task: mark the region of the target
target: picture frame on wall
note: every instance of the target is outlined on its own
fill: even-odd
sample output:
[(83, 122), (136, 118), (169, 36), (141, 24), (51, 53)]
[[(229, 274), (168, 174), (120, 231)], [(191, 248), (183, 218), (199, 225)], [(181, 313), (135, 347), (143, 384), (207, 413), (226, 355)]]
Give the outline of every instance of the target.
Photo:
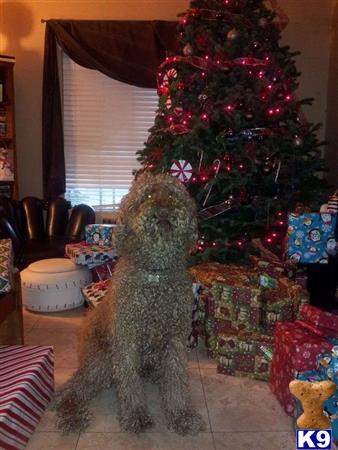
[(0, 144), (0, 181), (5, 181), (7, 182), (14, 181), (14, 154), (13, 149), (12, 149)]

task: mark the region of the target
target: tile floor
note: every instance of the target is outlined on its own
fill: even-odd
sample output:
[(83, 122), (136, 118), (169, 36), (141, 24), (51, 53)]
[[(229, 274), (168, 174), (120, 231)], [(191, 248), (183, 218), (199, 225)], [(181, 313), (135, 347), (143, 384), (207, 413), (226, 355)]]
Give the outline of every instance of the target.
[[(205, 421), (207, 430), (197, 436), (182, 437), (167, 430), (160, 408), (157, 386), (147, 385), (146, 390), (151, 412), (156, 424), (149, 432), (136, 436), (121, 431), (116, 416), (116, 399), (113, 389), (104, 392), (92, 402), (93, 421), (85, 433), (62, 436), (57, 430), (55, 424), (55, 412), (47, 409), (26, 450), (82, 450), (86, 449), (105, 450), (199, 450), (295, 450), (296, 446), (290, 418), (286, 416), (279, 404), (270, 391), (267, 383), (217, 374), (214, 362), (206, 357), (205, 348), (199, 348), (189, 353), (189, 370), (192, 392), (195, 404)], [(45, 315), (24, 312), (25, 345), (41, 344), (54, 345), (55, 361), (55, 374), (56, 388), (64, 383), (77, 367), (76, 349), (77, 345), (77, 335), (83, 319), (87, 312), (83, 307), (69, 312)]]

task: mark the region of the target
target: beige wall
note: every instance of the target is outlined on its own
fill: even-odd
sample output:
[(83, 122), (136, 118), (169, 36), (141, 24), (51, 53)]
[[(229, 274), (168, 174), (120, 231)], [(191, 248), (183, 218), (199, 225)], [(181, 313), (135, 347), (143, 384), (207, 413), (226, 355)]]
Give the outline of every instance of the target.
[[(177, 13), (183, 11), (189, 4), (189, 0), (24, 0), (20, 1), (10, 0), (0, 0), (0, 53), (15, 55), (17, 59), (15, 74), (17, 143), (20, 196), (42, 195), (41, 142), (41, 104), (43, 51), (45, 26), (40, 23), (40, 19), (60, 18), (69, 19), (161, 19), (170, 20), (175, 19)], [(330, 23), (331, 0), (279, 0), (280, 5), (290, 17), (290, 23), (283, 35), (283, 42), (303, 52), (297, 59), (299, 68), (302, 72), (299, 96), (316, 97), (315, 105), (307, 113), (310, 120), (325, 122), (329, 57)]]

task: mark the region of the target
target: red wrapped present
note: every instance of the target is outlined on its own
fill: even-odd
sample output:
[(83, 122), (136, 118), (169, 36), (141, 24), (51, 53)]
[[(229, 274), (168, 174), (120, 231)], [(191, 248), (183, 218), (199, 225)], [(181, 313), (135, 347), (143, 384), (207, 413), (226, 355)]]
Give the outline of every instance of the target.
[(276, 326), (275, 335), (275, 342), (271, 369), (270, 388), (280, 402), (287, 414), (292, 416), (294, 412), (294, 402), (293, 397), (289, 390), (289, 383), (294, 379), (297, 372), (316, 369), (316, 358), (319, 354), (329, 352), (332, 347), (332, 343), (295, 323), (285, 322), (278, 322)]
[(91, 270), (92, 274), (93, 282), (97, 282), (106, 280), (111, 278), (116, 264), (116, 261), (109, 261), (105, 263), (98, 266), (93, 267)]
[(326, 332), (328, 336), (337, 337), (338, 335), (338, 314), (322, 310), (314, 306), (308, 304), (302, 306), (301, 311), (301, 319), (310, 323), (314, 325), (318, 328)]
[(85, 287), (81, 289), (82, 292), (86, 302), (89, 306), (93, 307), (97, 307), (103, 299), (108, 291), (110, 285), (111, 279), (106, 279), (108, 280), (98, 281), (100, 282), (91, 283)]
[(54, 388), (53, 357), (53, 348), (45, 346), (0, 346), (0, 449), (5, 450), (19, 450), (25, 448), (51, 398)]

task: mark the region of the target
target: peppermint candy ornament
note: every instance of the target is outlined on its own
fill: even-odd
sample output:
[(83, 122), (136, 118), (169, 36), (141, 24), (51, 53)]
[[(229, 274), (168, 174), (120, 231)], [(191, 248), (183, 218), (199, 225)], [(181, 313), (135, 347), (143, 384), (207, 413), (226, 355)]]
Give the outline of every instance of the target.
[(188, 161), (184, 160), (174, 160), (170, 170), (170, 174), (175, 177), (179, 178), (180, 181), (184, 183), (190, 180), (191, 179), (193, 170), (191, 165)]

